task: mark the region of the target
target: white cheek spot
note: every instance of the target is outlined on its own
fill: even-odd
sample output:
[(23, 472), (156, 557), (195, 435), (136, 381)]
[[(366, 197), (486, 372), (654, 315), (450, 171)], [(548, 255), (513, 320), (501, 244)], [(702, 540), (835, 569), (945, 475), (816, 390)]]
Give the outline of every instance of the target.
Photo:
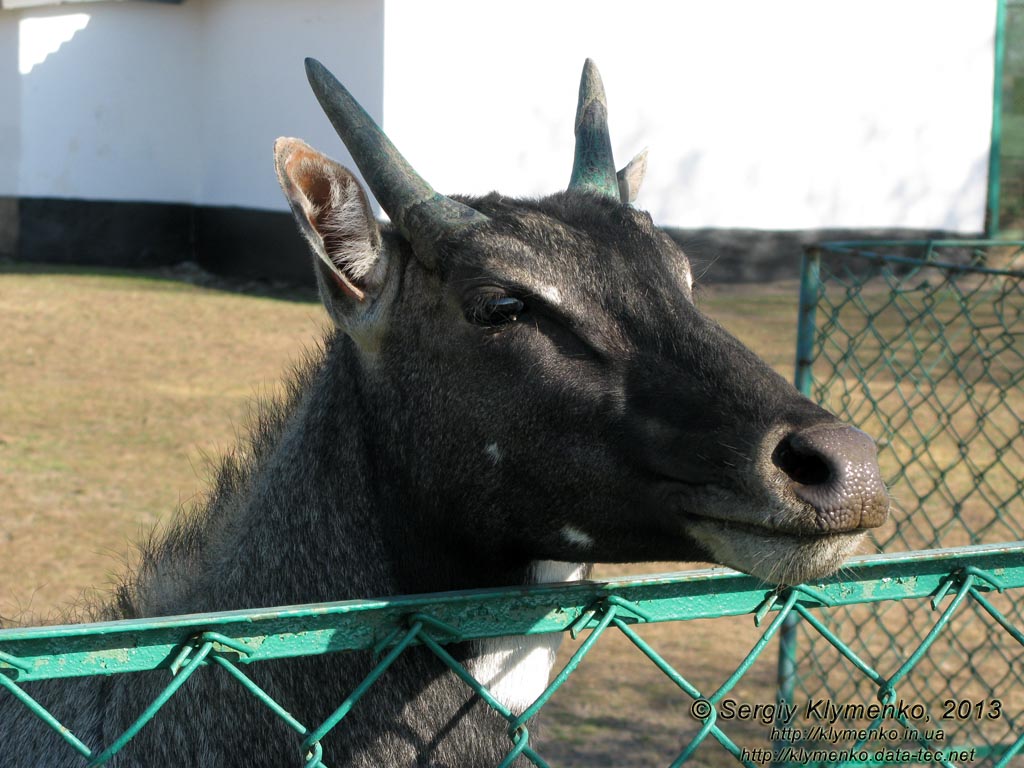
[(568, 543), (584, 547), (591, 547), (594, 543), (594, 539), (587, 533), (571, 525), (565, 525), (561, 531), (561, 535)]
[(554, 305), (559, 305), (562, 301), (561, 293), (558, 288), (549, 285), (547, 286), (543, 286), (539, 289), (538, 293), (549, 302)]
[(499, 464), (503, 458), (503, 454), (500, 448), (496, 442), (492, 442), (486, 446), (485, 451), (495, 465)]

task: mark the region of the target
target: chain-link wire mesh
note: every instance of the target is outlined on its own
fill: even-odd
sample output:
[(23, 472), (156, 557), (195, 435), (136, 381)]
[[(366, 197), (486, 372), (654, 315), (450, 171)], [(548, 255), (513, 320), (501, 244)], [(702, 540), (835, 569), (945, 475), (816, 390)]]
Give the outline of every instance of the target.
[[(809, 249), (804, 264), (797, 382), (813, 399), (878, 439), (880, 464), (895, 505), (889, 524), (875, 535), (876, 546), (885, 552), (1024, 540), (1024, 242), (949, 242), (835, 243)], [(944, 635), (900, 685), (904, 696), (920, 701), (979, 701), (998, 696), (1014, 714), (1002, 719), (966, 718), (947, 731), (947, 738), (998, 755), (999, 746), (1015, 742), (1024, 709), (1024, 666), (1018, 641), (984, 620), (985, 608), (973, 603), (958, 630)], [(829, 615), (827, 627), (857, 627), (850, 649), (868, 664), (876, 664), (894, 649), (909, 649), (923, 642), (933, 627), (932, 617), (917, 604), (887, 603), (847, 608)], [(797, 671), (781, 683), (787, 695), (862, 701), (873, 685), (849, 665), (838, 664), (838, 652), (820, 640), (819, 630), (803, 623), (785, 651)], [(999, 595), (994, 601), (1016, 627), (1024, 624), (1024, 604)]]
[[(959, 721), (979, 717), (995, 722), (1020, 723), (1021, 707), (992, 695), (969, 702), (968, 708), (904, 696), (903, 686), (944, 639), (963, 632), (977, 614), (1021, 648), (1024, 635), (995, 604), (1000, 594), (1024, 596), (1024, 544), (863, 558), (843, 575), (815, 585), (768, 591), (757, 579), (721, 569), (603, 583), (458, 593), (99, 624), (0, 631), (0, 695), (12, 695), (64, 741), (47, 746), (78, 754), (80, 766), (100, 766), (110, 761), (161, 713), (162, 707), (197, 675), (226, 675), (242, 696), (252, 696), (291, 730), (296, 759), (308, 768), (326, 768), (338, 726), (353, 709), (373, 705), (372, 688), (391, 684), (388, 669), (413, 646), (424, 646), (507, 722), (508, 751), (500, 766), (547, 766), (543, 746), (531, 738), (532, 720), (602, 639), (618, 632), (669, 681), (685, 712), (671, 766), (742, 764), (750, 767), (781, 762), (829, 765), (858, 764), (971, 763), (990, 752), (950, 738)], [(839, 661), (864, 682), (869, 694), (855, 700), (816, 695), (781, 708), (774, 702), (745, 700), (736, 688), (758, 658), (772, 652), (774, 636), (792, 614), (837, 651)], [(587, 634), (585, 640), (544, 691), (524, 712), (513, 712), (454, 658), (450, 643), (514, 633), (564, 632)], [(129, 727), (106, 744), (87, 744), (38, 701), (39, 685), (59, 685), (61, 679), (136, 673), (164, 669), (167, 682)], [(373, 654), (377, 664), (352, 691), (333, 693), (329, 684), (309, 696), (336, 695), (333, 714), (320, 723), (299, 722), (245, 667), (293, 657), (339, 652)], [(637, 631), (644, 624), (750, 614), (761, 628), (748, 653), (730, 674), (703, 690), (691, 682), (707, 660), (697, 655), (675, 666)], [(930, 618), (927, 637), (872, 662), (855, 653), (860, 628), (831, 620), (836, 611), (879, 602), (915, 605)], [(224, 685), (216, 687), (225, 700), (208, 701), (195, 717), (217, 718), (218, 709), (232, 706)], [(10, 756), (10, 750), (46, 744), (41, 738), (19, 740), (8, 736), (0, 742), (0, 756)], [(1003, 748), (1000, 765), (1008, 765), (1024, 744), (1024, 732), (1014, 724), (1015, 743)], [(836, 707), (855, 720), (849, 733), (832, 716)], [(52, 751), (30, 755), (37, 765), (52, 765), (57, 759)], [(177, 722), (171, 728), (188, 733), (192, 722)], [(260, 756), (253, 753), (242, 759), (259, 766)]]

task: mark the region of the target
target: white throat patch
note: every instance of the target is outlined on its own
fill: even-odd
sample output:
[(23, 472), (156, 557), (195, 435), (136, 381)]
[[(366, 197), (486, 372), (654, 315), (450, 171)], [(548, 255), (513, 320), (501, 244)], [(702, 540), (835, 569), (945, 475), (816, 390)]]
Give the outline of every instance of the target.
[[(469, 672), (490, 690), (491, 694), (514, 713), (520, 714), (535, 701), (546, 688), (562, 637), (561, 633), (555, 634), (507, 636), (474, 641), (475, 654), (467, 663)], [(552, 561), (537, 561), (532, 566), (531, 583), (554, 583), (578, 580), (584, 575), (587, 565)]]

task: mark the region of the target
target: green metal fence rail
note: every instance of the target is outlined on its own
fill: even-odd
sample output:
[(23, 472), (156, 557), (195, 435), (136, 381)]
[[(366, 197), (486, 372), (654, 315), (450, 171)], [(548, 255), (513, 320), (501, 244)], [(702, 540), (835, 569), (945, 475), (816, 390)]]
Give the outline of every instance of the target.
[[(875, 536), (878, 548), (886, 552), (1022, 540), (1024, 531), (1024, 241), (910, 241), (830, 243), (808, 249), (804, 259), (796, 381), (804, 393), (879, 439), (879, 461), (896, 506), (891, 523)], [(939, 686), (960, 698), (980, 700), (1001, 691), (1018, 703), (1024, 693), (1024, 664), (1012, 636), (983, 623), (984, 607), (971, 605), (974, 623), (937, 641), (903, 686), (910, 696), (926, 697)], [(852, 668), (834, 665), (835, 656), (821, 643), (819, 628), (792, 619), (781, 633), (780, 690), (787, 697), (828, 696), (837, 700), (858, 700), (872, 686)], [(910, 602), (847, 607), (828, 616), (827, 627), (857, 627), (851, 650), (869, 664), (896, 647), (916, 645), (930, 635), (932, 621)], [(960, 721), (946, 734), (990, 752), (1019, 738), (1020, 707), (1011, 718)], [(1024, 626), (1024, 602), (1003, 600), (1000, 606), (1014, 626)]]
[[(771, 759), (770, 736), (782, 758), (806, 763), (875, 765), (894, 762), (886, 753), (921, 755), (960, 753), (991, 756), (1003, 767), (1024, 748), (1024, 733), (1018, 724), (1024, 713), (1010, 701), (989, 697), (970, 702), (970, 712), (961, 712), (945, 690), (907, 698), (903, 683), (939, 640), (957, 629), (972, 607), (1015, 642), (1024, 646), (1024, 636), (993, 601), (996, 594), (1024, 597), (1024, 544), (873, 556), (858, 560), (837, 579), (770, 592), (758, 580), (722, 568), (630, 580), (490, 591), (474, 591), (265, 610), (0, 631), (0, 685), (31, 709), (82, 756), (82, 765), (103, 765), (195, 674), (228, 674), (297, 732), (308, 766), (321, 766), (321, 742), (409, 645), (424, 644), (508, 721), (509, 751), (503, 767), (522, 756), (538, 766), (548, 765), (530, 739), (528, 722), (570, 675), (605, 632), (622, 632), (687, 697), (690, 722), (680, 724), (681, 750), (671, 765), (684, 764), (704, 742), (716, 743), (745, 766), (763, 765)], [(795, 614), (837, 650), (851, 671), (865, 680), (873, 695), (841, 702), (812, 699), (790, 702), (796, 709), (776, 710), (757, 744), (739, 742), (730, 736), (732, 721), (743, 718), (742, 702), (729, 695), (790, 614)], [(520, 717), (512, 714), (446, 652), (445, 645), (473, 638), (551, 632), (590, 633), (544, 693)], [(125, 734), (108, 745), (85, 745), (24, 691), (26, 683), (78, 676), (126, 674), (165, 669), (168, 686)], [(324, 723), (299, 723), (244, 673), (245, 666), (288, 657), (343, 651), (373, 652), (381, 662)], [(739, 667), (714, 690), (699, 690), (636, 633), (638, 624), (749, 614), (765, 629)], [(931, 626), (924, 640), (878, 663), (868, 663), (852, 650), (859, 627), (830, 628), (828, 616), (837, 609), (881, 601), (920, 604), (929, 612)], [(942, 738), (957, 718), (973, 716), (978, 706), (983, 716), (1014, 723), (1017, 741), (995, 751)], [(859, 706), (861, 722), (854, 733), (830, 731), (830, 704)]]

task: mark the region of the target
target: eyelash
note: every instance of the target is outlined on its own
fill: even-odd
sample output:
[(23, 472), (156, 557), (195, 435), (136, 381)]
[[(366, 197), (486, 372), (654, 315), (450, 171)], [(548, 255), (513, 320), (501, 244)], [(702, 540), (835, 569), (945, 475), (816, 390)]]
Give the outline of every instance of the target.
[(516, 297), (494, 293), (482, 293), (472, 298), (465, 308), (465, 318), (472, 324), (485, 327), (497, 327), (516, 322), (526, 309), (524, 302)]

